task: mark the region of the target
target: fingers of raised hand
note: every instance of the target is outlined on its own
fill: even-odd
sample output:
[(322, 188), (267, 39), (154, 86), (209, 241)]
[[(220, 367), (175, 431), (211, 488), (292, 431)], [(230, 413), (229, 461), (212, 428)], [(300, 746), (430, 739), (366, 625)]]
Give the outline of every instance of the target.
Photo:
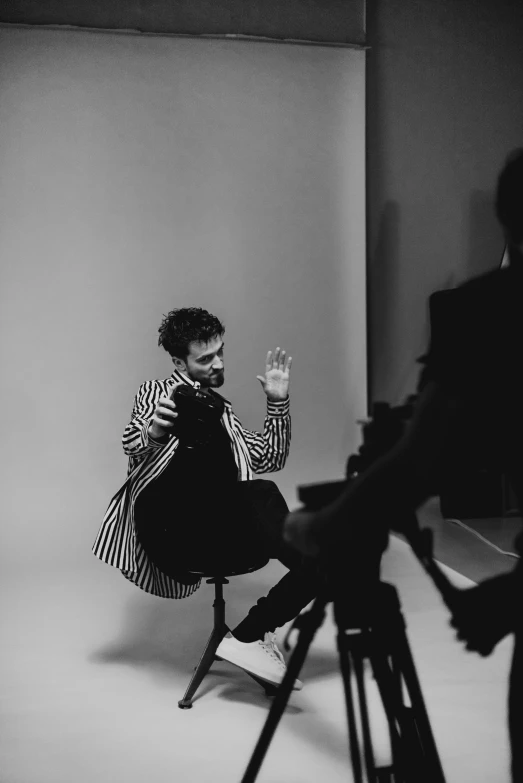
[(271, 351), (268, 352), (267, 357), (267, 370), (276, 369), (283, 369), (282, 358), (282, 354), (285, 355), (285, 351), (281, 351), (280, 347), (277, 347), (274, 353)]
[(286, 351), (277, 347), (274, 353), (271, 351), (268, 352), (266, 362), (266, 367), (267, 371), (277, 369), (283, 372), (291, 370), (290, 369), (292, 361), (292, 357), (288, 357), (287, 362), (287, 366), (285, 366), (286, 356)]

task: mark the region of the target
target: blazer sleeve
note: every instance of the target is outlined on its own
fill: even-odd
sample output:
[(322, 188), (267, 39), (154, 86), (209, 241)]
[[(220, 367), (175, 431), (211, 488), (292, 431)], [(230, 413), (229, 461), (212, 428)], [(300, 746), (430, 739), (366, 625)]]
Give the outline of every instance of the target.
[(157, 381), (147, 381), (140, 386), (135, 398), (131, 418), (123, 433), (122, 442), (125, 454), (132, 458), (144, 456), (150, 452), (162, 448), (163, 444), (158, 442), (151, 438), (148, 431), (150, 422), (159, 399), (162, 393), (162, 388)]
[(291, 429), (290, 402), (288, 398), (280, 402), (272, 402), (267, 399), (267, 411), (264, 423), (263, 433), (248, 430), (242, 427), (242, 431), (250, 454), (254, 473), (267, 473), (279, 471), (284, 467), (290, 450)]

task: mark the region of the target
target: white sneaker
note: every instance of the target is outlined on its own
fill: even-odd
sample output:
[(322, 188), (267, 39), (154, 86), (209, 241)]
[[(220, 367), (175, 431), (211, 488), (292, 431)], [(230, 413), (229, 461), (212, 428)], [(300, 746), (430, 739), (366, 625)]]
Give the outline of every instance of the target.
[[(216, 656), (229, 662), (239, 667), (261, 679), (275, 685), (280, 684), (286, 672), (286, 665), (282, 654), (276, 645), (274, 633), (266, 633), (264, 639), (249, 643), (238, 641), (229, 631), (223, 639), (216, 652)], [(293, 690), (301, 690), (303, 686), (302, 682), (296, 678), (293, 685)]]

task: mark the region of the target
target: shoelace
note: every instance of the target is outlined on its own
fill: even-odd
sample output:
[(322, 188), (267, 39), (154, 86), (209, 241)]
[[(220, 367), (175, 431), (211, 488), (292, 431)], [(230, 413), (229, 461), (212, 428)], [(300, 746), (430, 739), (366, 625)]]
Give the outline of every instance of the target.
[(281, 652), (276, 645), (275, 640), (275, 634), (271, 633), (266, 633), (264, 640), (260, 642), (265, 650), (281, 667), (285, 668), (286, 664), (283, 656)]

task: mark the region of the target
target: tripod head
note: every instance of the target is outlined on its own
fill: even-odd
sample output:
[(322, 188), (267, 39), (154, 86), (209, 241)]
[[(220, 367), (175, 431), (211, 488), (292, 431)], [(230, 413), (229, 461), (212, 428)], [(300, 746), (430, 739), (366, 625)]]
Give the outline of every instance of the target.
[[(435, 585), (448, 609), (453, 612), (456, 606), (457, 598), (461, 591), (453, 585), (433, 557), (433, 535), (431, 529), (420, 529), (415, 510), (404, 514), (401, 530), (412, 550)], [(317, 511), (334, 501), (347, 486), (351, 479), (342, 480), (303, 485), (298, 487), (298, 497), (308, 511)], [(318, 567), (323, 570), (329, 562), (330, 553), (326, 553), (318, 558)], [(364, 562), (368, 556), (374, 559), (378, 556), (378, 552), (360, 552), (359, 556)], [(343, 562), (343, 551), (337, 555), (339, 561)], [(382, 551), (379, 555), (379, 560), (387, 545), (382, 545)], [(376, 581), (380, 580), (377, 574)], [(386, 534), (388, 539), (389, 530)]]

